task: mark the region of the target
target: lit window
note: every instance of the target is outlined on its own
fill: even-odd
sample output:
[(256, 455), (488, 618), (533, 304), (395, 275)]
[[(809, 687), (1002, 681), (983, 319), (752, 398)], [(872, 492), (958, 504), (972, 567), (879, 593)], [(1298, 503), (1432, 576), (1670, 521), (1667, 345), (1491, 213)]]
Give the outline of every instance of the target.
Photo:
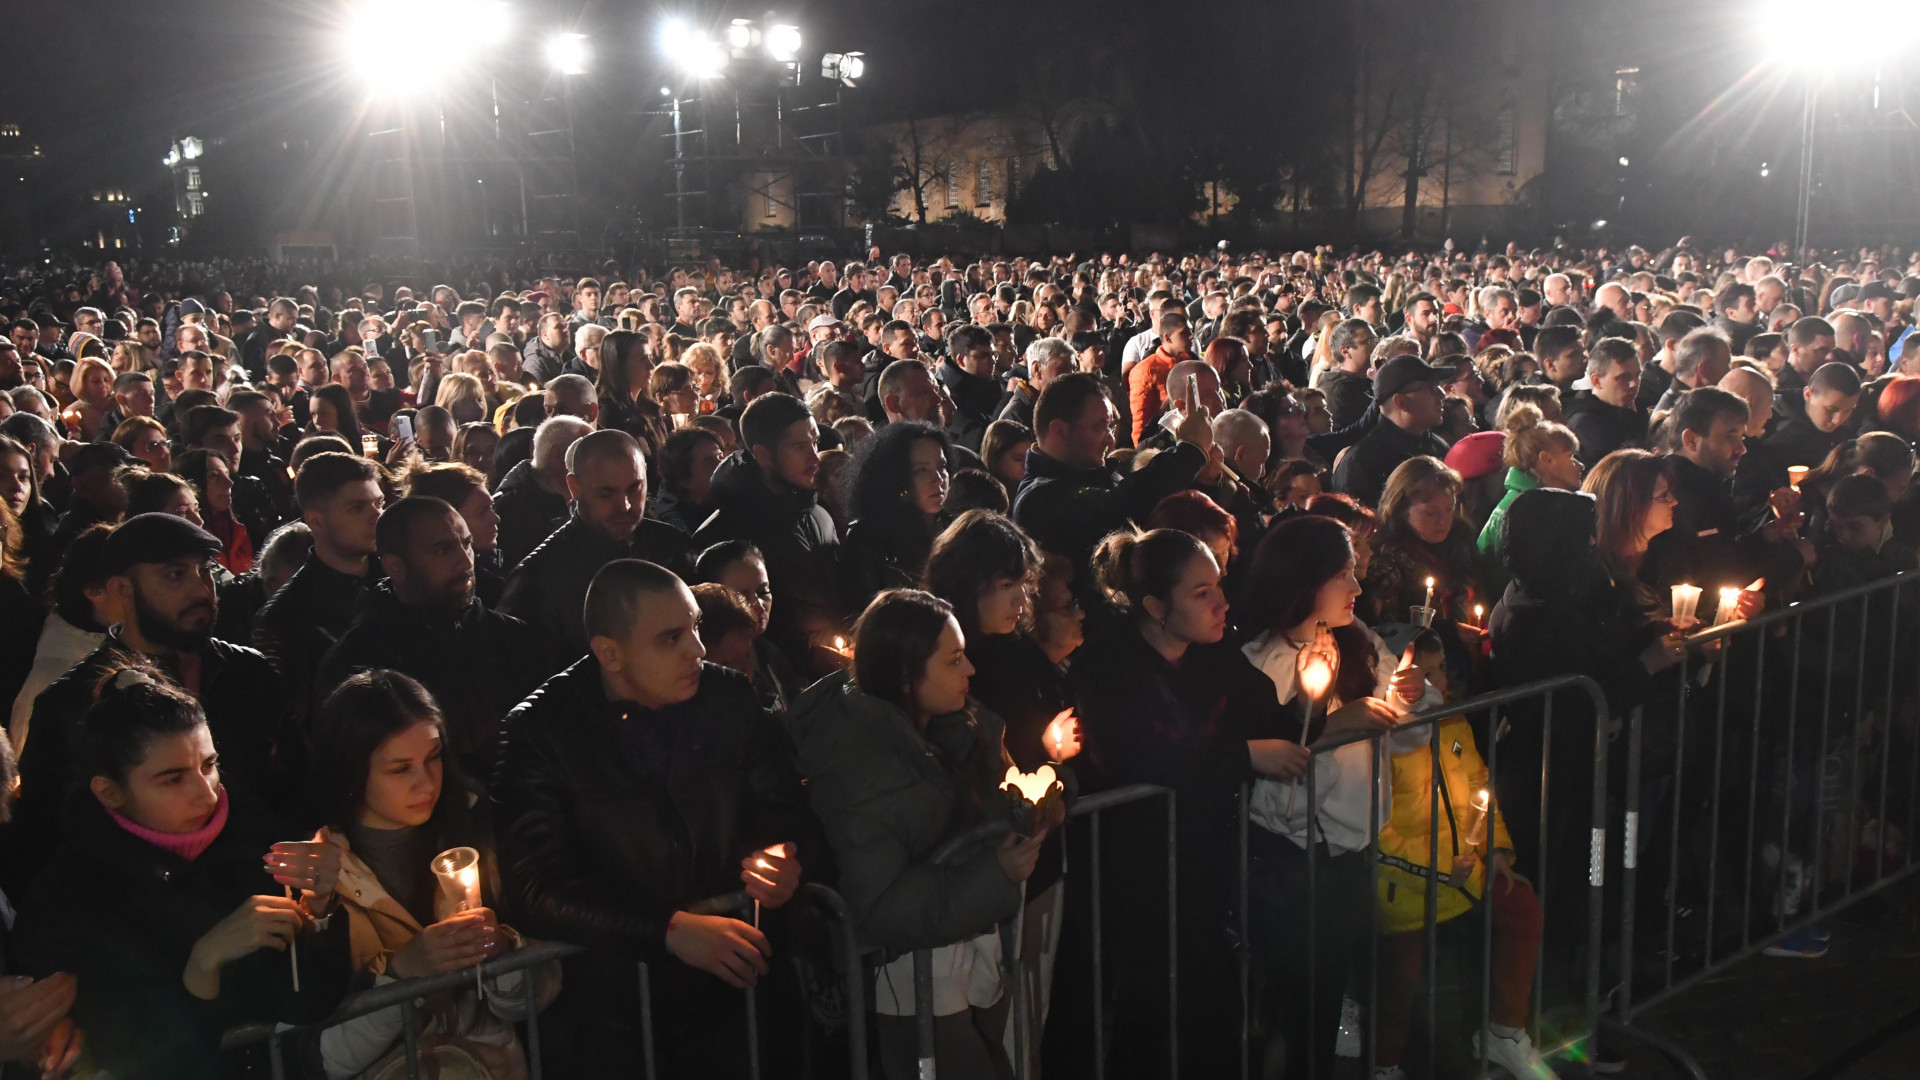
[(957, 174), (957, 163), (949, 162), (945, 174), (945, 183), (947, 195), (947, 205), (949, 210), (956, 210), (959, 206), (959, 192)]
[(1496, 147), (1497, 173), (1501, 175), (1512, 175), (1516, 174), (1517, 140), (1514, 108), (1508, 104), (1499, 111), (1496, 121)]
[(976, 175), (976, 202), (978, 206), (985, 207), (990, 205), (992, 201), (991, 172), (991, 164), (989, 160), (983, 158), (977, 162)]

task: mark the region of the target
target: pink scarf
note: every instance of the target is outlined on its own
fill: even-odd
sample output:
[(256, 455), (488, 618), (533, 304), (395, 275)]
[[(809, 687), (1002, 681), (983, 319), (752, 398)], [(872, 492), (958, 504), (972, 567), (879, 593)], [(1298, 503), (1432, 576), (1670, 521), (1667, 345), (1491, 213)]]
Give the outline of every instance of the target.
[(219, 793), (217, 806), (213, 815), (205, 825), (192, 832), (179, 834), (158, 832), (141, 825), (109, 808), (105, 808), (113, 821), (130, 834), (138, 838), (188, 861), (193, 861), (208, 848), (221, 832), (228, 819), (229, 805), (227, 794), (223, 785)]

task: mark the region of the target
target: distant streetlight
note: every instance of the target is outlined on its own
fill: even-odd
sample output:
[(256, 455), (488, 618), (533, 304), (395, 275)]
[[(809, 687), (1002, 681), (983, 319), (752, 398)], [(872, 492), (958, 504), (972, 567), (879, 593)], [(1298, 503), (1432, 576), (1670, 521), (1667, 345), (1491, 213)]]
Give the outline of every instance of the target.
[(590, 58), (590, 52), (586, 36), (578, 33), (560, 33), (549, 39), (544, 50), (546, 62), (551, 69), (562, 75), (580, 75), (587, 71)]

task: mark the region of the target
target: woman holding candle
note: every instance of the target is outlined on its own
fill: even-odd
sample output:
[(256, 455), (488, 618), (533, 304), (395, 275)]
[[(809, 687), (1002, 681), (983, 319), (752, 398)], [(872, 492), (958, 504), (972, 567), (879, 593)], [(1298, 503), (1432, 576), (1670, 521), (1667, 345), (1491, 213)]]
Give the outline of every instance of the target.
[[(1007, 1067), (1000, 1049), (1005, 1019), (1004, 999), (978, 941), (1020, 910), (1021, 884), (1032, 877), (1045, 835), (1064, 817), (1062, 803), (1049, 798), (1029, 822), (999, 789), (1007, 769), (1001, 719), (968, 698), (971, 665), (963, 632), (947, 602), (917, 590), (890, 590), (873, 599), (854, 627), (854, 667), (816, 682), (795, 702), (788, 719), (812, 802), (839, 864), (839, 888), (851, 908), (862, 945), (882, 948), (893, 961), (877, 974), (875, 986), (882, 1063), (887, 1076), (913, 1076), (916, 1044), (910, 951), (935, 949), (936, 1010), (936, 1052), (942, 1076), (989, 1080)], [(1009, 828), (1004, 838), (974, 842), (940, 864), (930, 860), (938, 848), (991, 821)]]
[[(924, 580), (928, 591), (950, 603), (966, 638), (968, 657), (974, 668), (969, 693), (1004, 719), (1006, 752), (1021, 770), (1029, 773), (1048, 763), (1065, 762), (1077, 752), (1077, 721), (1072, 718), (1064, 668), (1034, 635), (1034, 598), (1041, 576), (1042, 557), (1033, 542), (1003, 515), (975, 509), (964, 513), (936, 539)], [(1026, 1000), (1030, 1049), (1038, 1051), (1063, 913), (1061, 833), (1051, 833), (1027, 885), (1022, 963), (1029, 990)]]
[[(453, 972), (499, 957), (520, 942), (485, 906), (465, 907), (467, 896), (450, 896), (431, 868), (438, 852), (464, 847), (480, 853), (472, 890), (482, 897), (500, 894), (492, 844), (484, 819), (485, 802), (474, 797), (443, 758), (444, 721), (434, 700), (420, 684), (397, 672), (378, 670), (352, 676), (328, 697), (316, 720), (308, 797), (310, 817), (327, 823), (340, 860), (338, 892), (350, 927), (353, 966), (359, 985), (376, 986), (402, 979)], [(526, 1012), (521, 971), (490, 979), (483, 1005), (473, 984), (431, 998), (430, 1021), (419, 1037), (422, 1056), (445, 1068), (471, 1057), (492, 1077), (523, 1076), (526, 1066), (512, 1026)], [(329, 1080), (379, 1072), (402, 1058), (400, 1011), (391, 1008), (323, 1031), (314, 1048)], [(558, 964), (539, 972), (539, 992), (548, 999), (557, 988)]]
[(153, 670), (126, 666), (104, 680), (85, 719), (78, 756), (89, 785), (71, 795), (66, 822), (68, 841), (25, 898), (13, 935), (26, 973), (70, 972), (80, 981), (72, 1019), (85, 1031), (91, 1069), (127, 1078), (216, 1076), (219, 1038), (231, 1026), (254, 1023), (310, 1023), (324, 1018), (342, 997), (349, 979), (347, 920), (333, 918), (338, 860), (322, 835), (311, 842), (273, 843), (274, 826), (250, 804), (230, 802), (200, 703)]
[(1459, 515), (1460, 475), (1436, 458), (1421, 456), (1402, 462), (1389, 477), (1378, 510), (1380, 525), (1373, 544), (1374, 556), (1361, 585), (1377, 617), (1375, 624), (1416, 622), (1414, 607), (1429, 608), (1430, 623), (1448, 647), (1450, 666), (1464, 686), (1479, 651), (1481, 631), (1467, 625), (1473, 603), (1488, 595), (1480, 583), (1480, 562), (1473, 527)]
[[(1518, 1078), (1551, 1075), (1526, 1033), (1533, 973), (1542, 931), (1542, 910), (1530, 883), (1511, 869), (1514, 853), (1504, 817), (1491, 800), (1492, 780), (1466, 715), (1453, 715), (1436, 724), (1432, 736), (1442, 747), (1437, 757), (1426, 746), (1393, 754), (1391, 761), (1391, 817), (1381, 831), (1376, 901), (1380, 911), (1375, 1051), (1377, 1067), (1396, 1080), (1423, 968), (1427, 940), (1428, 890), (1434, 888), (1434, 923), (1443, 923), (1477, 912), (1480, 903), (1492, 903), (1490, 1061)], [(1448, 696), (1443, 644), (1431, 631), (1421, 630), (1411, 636), (1412, 665), (1442, 699)], [(1437, 843), (1439, 870), (1431, 859)], [(1438, 779), (1438, 817), (1433, 815)]]
[[(1180, 982), (1189, 986), (1224, 985), (1236, 976), (1229, 940), (1229, 899), (1236, 891), (1236, 794), (1241, 784), (1260, 776), (1298, 778), (1309, 758), (1298, 737), (1306, 707), (1287, 708), (1264, 675), (1226, 638), (1228, 605), (1212, 551), (1189, 533), (1165, 530), (1111, 533), (1093, 556), (1097, 580), (1125, 621), (1092, 635), (1075, 656), (1068, 679), (1085, 746), (1075, 763), (1088, 791), (1148, 782), (1177, 791)], [(1110, 1058), (1151, 1065), (1164, 1060), (1165, 1004), (1155, 984), (1153, 949), (1131, 945), (1107, 959), (1116, 968), (1115, 1039)], [(1166, 931), (1164, 871), (1156, 859), (1112, 860), (1105, 896), (1129, 898), (1119, 912), (1109, 900), (1108, 917), (1119, 922), (1113, 942), (1156, 942)], [(1201, 1076), (1225, 1075), (1239, 1064), (1237, 1019), (1196, 993), (1181, 995), (1182, 1070)], [(1122, 851), (1165, 851), (1165, 809), (1148, 802), (1110, 814), (1105, 825)]]
[[(1310, 804), (1303, 774), (1255, 780), (1249, 814), (1249, 869), (1255, 954), (1269, 975), (1280, 1030), (1299, 1058), (1312, 1053), (1324, 1069), (1330, 1067), (1349, 967), (1363, 940), (1374, 799), (1382, 800), (1377, 820), (1388, 821), (1390, 789), (1372, 784), (1376, 749), (1385, 765), (1385, 743), (1360, 741), (1313, 756), (1314, 798)], [(1279, 705), (1292, 707), (1285, 736), (1306, 746), (1325, 738), (1388, 730), (1431, 694), (1418, 671), (1401, 663), (1353, 614), (1360, 591), (1348, 529), (1330, 518), (1307, 515), (1278, 522), (1257, 549), (1250, 572), (1248, 625), (1259, 633), (1242, 651), (1266, 678)], [(1425, 747), (1428, 731), (1422, 728), (1390, 738), (1398, 751)], [(1317, 893), (1307, 894), (1307, 861), (1315, 860)], [(1308, 967), (1309, 911), (1313, 914), (1314, 967)]]

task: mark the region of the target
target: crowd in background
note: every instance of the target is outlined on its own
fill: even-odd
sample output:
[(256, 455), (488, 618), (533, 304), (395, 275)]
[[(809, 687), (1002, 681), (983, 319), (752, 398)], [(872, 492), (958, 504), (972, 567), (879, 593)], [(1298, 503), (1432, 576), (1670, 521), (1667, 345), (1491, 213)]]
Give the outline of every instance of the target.
[[(944, 1076), (1001, 1077), (1022, 1051), (1037, 1075), (1088, 1073), (1089, 902), (1064, 808), (1084, 794), (1145, 782), (1177, 791), (1180, 1049), (1188, 1076), (1226, 1076), (1242, 1055), (1235, 948), (1252, 952), (1259, 1062), (1285, 1076), (1353, 1054), (1360, 990), (1376, 978), (1376, 1078), (1403, 1074), (1434, 880), (1442, 923), (1492, 908), (1490, 1058), (1519, 1077), (1548, 1068), (1527, 1034), (1536, 957), (1562, 946), (1534, 895), (1541, 852), (1559, 852), (1553, 895), (1578, 895), (1585, 822), (1541, 825), (1542, 784), (1592, 782), (1577, 754), (1542, 763), (1541, 724), (1403, 723), (1482, 691), (1568, 673), (1595, 678), (1616, 713), (1643, 704), (1656, 733), (1688, 643), (1667, 599), (1676, 584), (1731, 591), (1742, 619), (1914, 569), (1920, 556), (1920, 348), (1912, 345), (1920, 262), (1889, 249), (1814, 260), (1679, 244), (1663, 250), (1430, 251), (960, 260), (899, 254), (781, 266), (600, 267), (559, 276), (527, 263), (282, 265), (262, 260), (5, 266), (0, 294), (0, 701), (10, 705), (1, 865), (0, 1055), (49, 1076), (206, 1077), (246, 1066), (218, 1040), (237, 1024), (319, 1022), (367, 987), (468, 968), (538, 938), (586, 946), (585, 954), (432, 995), (410, 1040), (392, 1009), (288, 1040), (300, 1076), (393, 1077), (410, 1042), (450, 1076), (525, 1076), (518, 1025), (539, 1008), (547, 1076), (630, 1073), (640, 1051), (638, 962), (646, 960), (661, 1075), (722, 1076), (743, 1065), (741, 987), (759, 985), (768, 1075), (834, 1075), (820, 1033), (838, 973), (795, 892), (804, 880), (837, 888), (874, 963), (868, 994), (883, 1075), (915, 1075), (913, 949), (936, 948), (936, 1039)], [(1159, 1076), (1166, 1047), (1165, 874), (1165, 815), (1145, 805), (1109, 819), (1106, 979), (1110, 1071)], [(1055, 764), (1064, 784), (1034, 806), (1006, 794), (1002, 778)], [(455, 848), (477, 853), (475, 891), (456, 891), (433, 868)], [(1252, 785), (1245, 913), (1235, 846), (1240, 787)], [(690, 912), (696, 900), (744, 889), (754, 916)], [(1023, 979), (1030, 1046), (1015, 1046), (1008, 985)], [(937, 863), (933, 851), (989, 821), (1007, 828)], [(999, 925), (1022, 925), (1018, 962), (1002, 964)], [(1817, 957), (1824, 940), (1804, 934), (1777, 954)]]

